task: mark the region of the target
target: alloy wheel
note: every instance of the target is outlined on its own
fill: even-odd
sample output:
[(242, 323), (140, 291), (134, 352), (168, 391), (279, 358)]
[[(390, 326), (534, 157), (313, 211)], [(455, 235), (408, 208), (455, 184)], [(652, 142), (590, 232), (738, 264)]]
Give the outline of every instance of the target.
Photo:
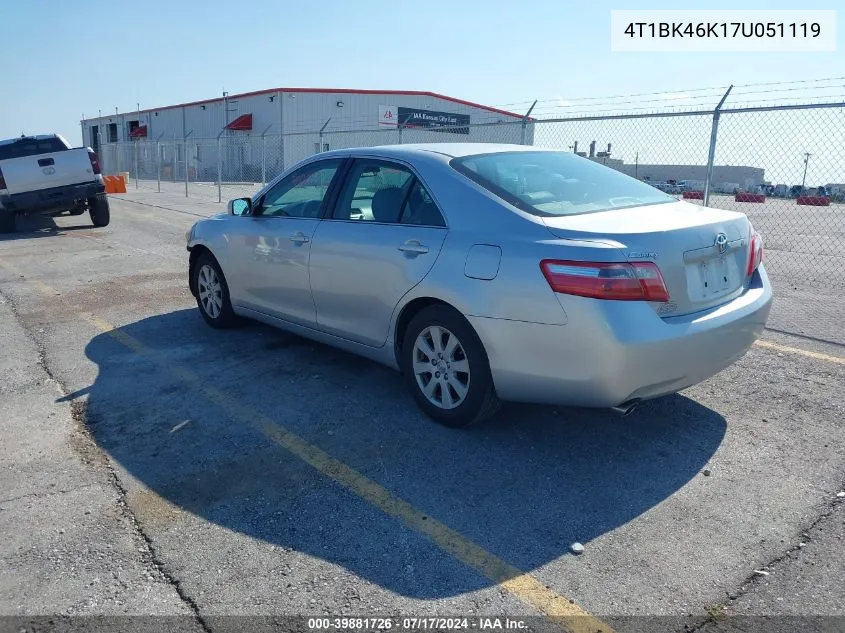
[(221, 313), (223, 306), (222, 286), (218, 274), (210, 264), (204, 264), (199, 270), (197, 287), (201, 304), (207, 315), (215, 320)]
[(470, 381), (470, 367), (465, 351), (458, 337), (442, 326), (432, 325), (422, 330), (417, 337), (413, 349), (413, 371), (418, 385), (423, 394), (430, 403), (441, 409), (454, 409), (464, 402), (468, 393)]

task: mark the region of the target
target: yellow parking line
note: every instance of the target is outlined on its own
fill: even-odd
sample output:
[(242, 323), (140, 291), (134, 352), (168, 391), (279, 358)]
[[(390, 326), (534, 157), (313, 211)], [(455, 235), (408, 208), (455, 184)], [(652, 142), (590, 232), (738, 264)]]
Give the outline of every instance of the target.
[(793, 347), (781, 345), (770, 341), (760, 339), (755, 342), (756, 346), (773, 349), (777, 351), (801, 355), (818, 360), (828, 361), (833, 363), (845, 365), (845, 358)]
[[(255, 428), (270, 440), (384, 512), (399, 519), (409, 527), (427, 536), (443, 550), (497, 584), (522, 601), (548, 616), (562, 619), (561, 624), (574, 633), (614, 633), (611, 627), (588, 613), (565, 597), (557, 594), (536, 579), (489, 552), (441, 522), (428, 516), (407, 502), (391, 493), (385, 488), (269, 418), (241, 404), (216, 388), (208, 386), (192, 371), (183, 367), (167, 365), (166, 369), (172, 371), (182, 380), (202, 392), (206, 398), (224, 410), (231, 418)], [(81, 314), (84, 319), (128, 348), (142, 354), (152, 351), (141, 342), (96, 315)]]

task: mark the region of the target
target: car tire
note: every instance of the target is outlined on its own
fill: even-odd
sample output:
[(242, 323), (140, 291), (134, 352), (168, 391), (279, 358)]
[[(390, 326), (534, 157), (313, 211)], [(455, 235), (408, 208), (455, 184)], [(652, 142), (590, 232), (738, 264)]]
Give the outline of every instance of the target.
[(95, 227), (104, 227), (108, 225), (110, 221), (110, 212), (108, 200), (105, 195), (101, 196), (96, 196), (88, 199), (89, 214), (92, 222)]
[(227, 282), (217, 261), (210, 253), (202, 253), (195, 263), (192, 271), (193, 279), (191, 280), (192, 286), (196, 291), (196, 299), (199, 310), (206, 323), (215, 328), (222, 329), (232, 327), (237, 320), (231, 304)]
[(434, 305), (425, 308), (413, 317), (406, 330), (401, 349), (401, 367), (408, 386), (419, 408), (435, 421), (450, 427), (464, 427), (484, 420), (495, 414), (500, 405), (494, 386), (486, 352), (479, 338), (467, 320), (455, 310), (445, 305)]
[(14, 233), (16, 230), (16, 224), (15, 215), (12, 211), (0, 209), (0, 233)]

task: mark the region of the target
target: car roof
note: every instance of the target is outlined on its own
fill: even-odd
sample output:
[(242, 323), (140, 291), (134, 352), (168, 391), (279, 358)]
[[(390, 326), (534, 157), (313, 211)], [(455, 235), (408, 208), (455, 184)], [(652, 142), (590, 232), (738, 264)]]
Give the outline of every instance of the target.
[(430, 156), (433, 154), (440, 155), (449, 159), (459, 157), (483, 154), (506, 152), (547, 151), (555, 151), (555, 150), (526, 145), (487, 143), (419, 143), (417, 144), (389, 145), (339, 149), (322, 154), (321, 156), (357, 154), (401, 158), (411, 158), (422, 155)]

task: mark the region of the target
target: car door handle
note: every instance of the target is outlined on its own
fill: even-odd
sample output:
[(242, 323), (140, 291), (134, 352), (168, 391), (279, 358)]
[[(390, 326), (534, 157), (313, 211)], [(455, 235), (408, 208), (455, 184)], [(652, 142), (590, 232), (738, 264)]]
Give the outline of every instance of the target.
[(404, 243), (398, 247), (398, 250), (404, 253), (415, 254), (424, 254), (429, 252), (429, 248), (422, 244), (416, 240), (409, 240)]
[(302, 232), (298, 232), (288, 238), (294, 243), (297, 244), (304, 244), (310, 242), (310, 238)]

